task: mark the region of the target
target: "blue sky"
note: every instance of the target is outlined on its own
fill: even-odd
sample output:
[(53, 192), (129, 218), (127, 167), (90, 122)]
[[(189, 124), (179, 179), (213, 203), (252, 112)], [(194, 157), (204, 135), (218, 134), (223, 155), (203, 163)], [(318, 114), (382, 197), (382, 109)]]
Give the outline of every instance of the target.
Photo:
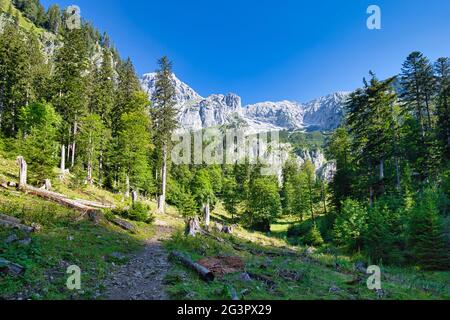
[[(442, 56), (450, 56), (450, 0), (382, 0), (311, 1), (288, 0), (199, 0), (184, 1), (166, 0), (112, 0), (104, 1), (82, 0), (40, 0), (46, 6), (56, 3), (64, 7), (74, 3), (81, 8), (83, 18), (94, 22), (95, 26), (108, 33), (123, 57), (130, 56), (139, 74), (155, 71), (157, 57), (168, 55), (174, 62), (174, 70), (178, 77), (204, 96), (214, 93), (224, 93), (233, 92), (241, 96), (244, 104), (269, 100), (274, 101), (287, 99), (304, 102), (335, 91), (350, 91), (361, 85), (363, 78), (371, 69), (381, 78), (398, 73), (405, 58), (411, 51), (418, 50), (424, 52), (432, 61)], [(367, 30), (367, 7), (372, 4), (379, 5), (382, 11), (382, 30)]]

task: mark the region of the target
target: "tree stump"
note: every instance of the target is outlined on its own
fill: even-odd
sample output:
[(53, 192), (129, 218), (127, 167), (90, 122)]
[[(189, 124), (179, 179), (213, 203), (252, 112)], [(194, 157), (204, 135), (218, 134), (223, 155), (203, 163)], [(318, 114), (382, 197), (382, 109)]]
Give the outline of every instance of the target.
[(198, 217), (194, 217), (196, 218), (191, 218), (191, 219), (187, 221), (186, 230), (186, 235), (189, 236), (195, 237), (198, 233), (203, 233), (203, 231), (200, 226), (200, 223)]

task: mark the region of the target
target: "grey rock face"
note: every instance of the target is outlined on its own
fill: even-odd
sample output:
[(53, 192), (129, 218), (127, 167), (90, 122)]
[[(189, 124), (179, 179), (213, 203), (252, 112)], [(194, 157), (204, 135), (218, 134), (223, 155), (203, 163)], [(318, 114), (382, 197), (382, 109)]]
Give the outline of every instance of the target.
[[(186, 84), (173, 75), (172, 80), (176, 93), (176, 100), (179, 111), (178, 120), (182, 128), (192, 130), (199, 130), (204, 128), (227, 125), (237, 125), (245, 128), (250, 133), (278, 130), (333, 130), (339, 125), (343, 115), (343, 106), (348, 95), (344, 93), (337, 93), (317, 99), (306, 104), (289, 101), (259, 103), (242, 107), (241, 98), (235, 94), (215, 94), (205, 98), (201, 96)], [(154, 94), (156, 81), (156, 73), (148, 73), (141, 78), (141, 85), (150, 97)]]

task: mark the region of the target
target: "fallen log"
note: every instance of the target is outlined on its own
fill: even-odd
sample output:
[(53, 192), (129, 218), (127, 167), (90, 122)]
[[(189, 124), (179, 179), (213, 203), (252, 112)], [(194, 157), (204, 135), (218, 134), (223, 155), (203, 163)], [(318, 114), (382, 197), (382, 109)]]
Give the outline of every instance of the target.
[(201, 279), (207, 282), (213, 281), (215, 277), (213, 273), (208, 269), (204, 267), (199, 264), (194, 262), (190, 259), (181, 253), (175, 251), (171, 253), (171, 255), (178, 260), (183, 264), (191, 269), (195, 271), (199, 274)]
[(111, 221), (111, 222), (122, 228), (126, 230), (134, 233), (137, 230), (135, 226), (129, 222), (126, 221), (118, 218), (116, 218)]
[(46, 200), (49, 200), (65, 206), (76, 210), (85, 214), (93, 211), (97, 211), (97, 209), (90, 206), (85, 205), (74, 200), (69, 199), (63, 195), (53, 192), (36, 188), (27, 185), (24, 189), (25, 192), (32, 195), (38, 196)]
[(117, 208), (113, 205), (111, 204), (105, 204), (87, 200), (83, 199), (76, 199), (75, 201), (81, 204), (95, 208), (104, 209), (113, 209)]
[(17, 277), (17, 276), (21, 276), (25, 273), (25, 268), (18, 264), (14, 263), (2, 258), (0, 258), (0, 272), (3, 273)]

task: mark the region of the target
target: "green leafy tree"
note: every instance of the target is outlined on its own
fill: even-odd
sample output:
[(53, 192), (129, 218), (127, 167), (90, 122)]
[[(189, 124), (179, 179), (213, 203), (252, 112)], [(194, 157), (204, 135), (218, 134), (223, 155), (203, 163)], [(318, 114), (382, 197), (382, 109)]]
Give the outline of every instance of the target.
[[(121, 128), (119, 132), (118, 139), (119, 166), (123, 173), (125, 181), (125, 191), (128, 195), (130, 187), (136, 190), (140, 190), (148, 194), (153, 192), (153, 181), (151, 172), (151, 168), (149, 164), (149, 157), (152, 146), (151, 141), (150, 130), (151, 120), (145, 107), (148, 102), (133, 112), (123, 114), (121, 120)], [(141, 103), (145, 101), (144, 99)]]
[(50, 104), (40, 103), (33, 103), (21, 109), (19, 117), (20, 117), (21, 128), (23, 139), (21, 143), (22, 149), (22, 153), (26, 160), (29, 166), (29, 175), (31, 183), (37, 183), (41, 182), (45, 179), (51, 179), (54, 175), (53, 169), (55, 168), (58, 162), (59, 150), (57, 140), (58, 126), (60, 125), (61, 119)]
[[(80, 151), (81, 158), (87, 168), (87, 182), (93, 186), (95, 177), (93, 173), (97, 173), (97, 178), (99, 175), (100, 168), (99, 161), (103, 145), (105, 145), (109, 137), (109, 133), (107, 129), (104, 125), (99, 115), (95, 114), (91, 114), (80, 119), (80, 130), (78, 138), (81, 152)], [(94, 169), (98, 168), (98, 170)]]
[(257, 230), (265, 232), (270, 232), (272, 223), (274, 222), (276, 218), (280, 216), (282, 212), (281, 201), (277, 183), (272, 177), (260, 177), (253, 181), (250, 188), (250, 195), (248, 201), (247, 213), (245, 219), (249, 226)]
[(207, 169), (204, 168), (197, 171), (192, 181), (191, 186), (192, 193), (197, 201), (199, 206), (203, 209), (205, 217), (205, 223), (208, 227), (210, 222), (210, 217), (211, 205), (215, 200), (215, 195), (213, 186), (210, 175)]

